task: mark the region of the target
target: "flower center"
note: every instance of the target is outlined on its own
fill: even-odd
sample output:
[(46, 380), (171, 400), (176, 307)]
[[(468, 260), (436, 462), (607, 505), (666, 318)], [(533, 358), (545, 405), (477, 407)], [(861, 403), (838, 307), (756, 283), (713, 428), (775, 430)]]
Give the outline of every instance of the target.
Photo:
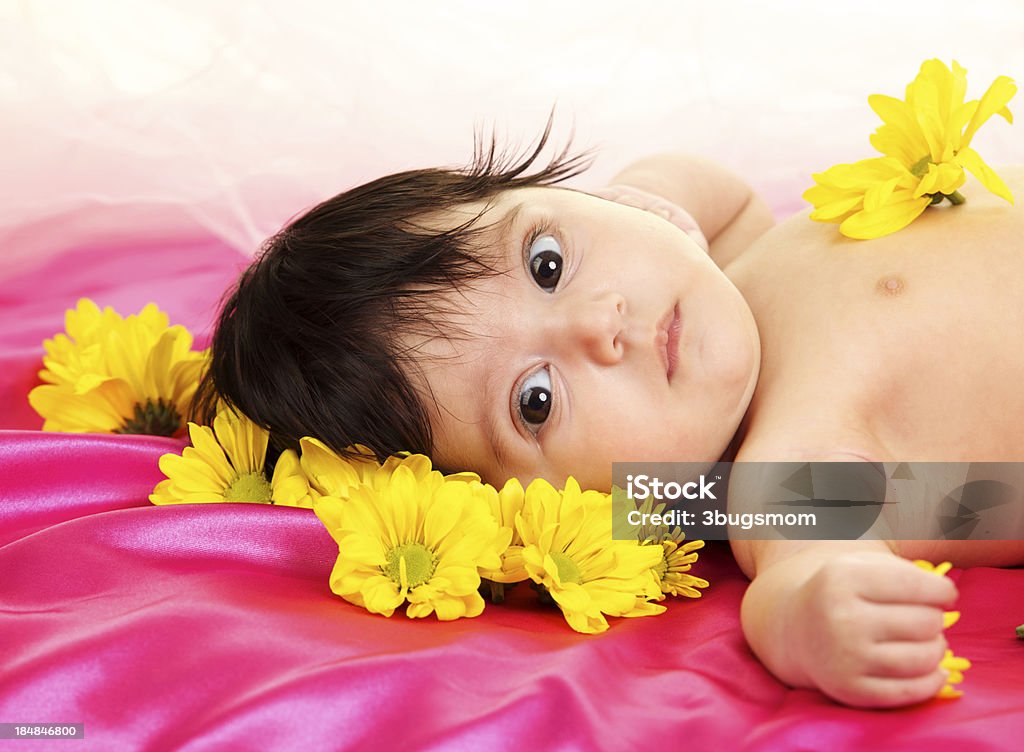
[(272, 503), (272, 487), (261, 472), (251, 472), (239, 476), (224, 492), (225, 500), (231, 502), (245, 502)]
[(126, 434), (141, 434), (163, 436), (172, 436), (181, 428), (182, 420), (173, 403), (169, 401), (165, 403), (161, 397), (155, 405), (151, 399), (147, 399), (144, 407), (137, 403), (134, 407), (134, 416), (125, 420), (123, 424), (115, 433)]
[(556, 564), (558, 572), (558, 577), (561, 582), (571, 582), (579, 585), (583, 583), (582, 577), (578, 566), (569, 557), (562, 553), (558, 552), (550, 552), (550, 555)]
[(384, 572), (392, 581), (402, 587), (414, 588), (428, 582), (433, 575), (436, 567), (436, 558), (433, 553), (420, 543), (412, 542), (391, 548), (387, 553)]

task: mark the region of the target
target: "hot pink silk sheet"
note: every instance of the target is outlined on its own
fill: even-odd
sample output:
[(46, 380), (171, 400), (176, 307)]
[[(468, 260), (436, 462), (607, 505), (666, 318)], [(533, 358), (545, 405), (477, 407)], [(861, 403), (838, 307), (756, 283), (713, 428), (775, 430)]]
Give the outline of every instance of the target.
[(960, 588), (963, 619), (948, 632), (954, 651), (973, 660), (959, 701), (934, 700), (912, 708), (873, 712), (843, 708), (814, 691), (786, 689), (767, 673), (744, 645), (738, 611), (745, 583), (725, 544), (712, 544), (702, 553), (698, 572), (713, 583), (701, 600), (674, 599), (663, 616), (615, 621), (603, 636), (579, 636), (520, 587), (503, 607), (489, 606), (480, 618), (446, 623), (373, 616), (333, 596), (327, 584), (337, 547), (309, 510), (235, 504), (152, 507), (146, 497), (160, 476), (158, 457), (183, 445), (173, 439), (44, 433), (25, 399), (40, 365), (42, 340), (62, 328), (64, 310), (84, 294), (127, 315), (152, 299), (205, 343), (218, 299), (243, 263), (237, 253), (211, 240), (73, 249), (0, 281), (0, 713), (0, 722), (84, 723), (86, 741), (0, 741), (12, 749), (462, 749), (613, 750), (637, 748), (971, 750), (1017, 749), (1024, 734), (1024, 643), (1014, 638), (1014, 625), (1024, 620), (1024, 571), (981, 568), (951, 573)]

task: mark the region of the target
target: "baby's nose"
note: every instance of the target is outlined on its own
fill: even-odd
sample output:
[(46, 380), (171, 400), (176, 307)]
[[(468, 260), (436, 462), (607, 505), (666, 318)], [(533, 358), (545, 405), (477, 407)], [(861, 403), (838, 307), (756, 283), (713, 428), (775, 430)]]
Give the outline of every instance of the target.
[(610, 291), (586, 300), (573, 302), (566, 314), (566, 325), (569, 335), (569, 342), (580, 347), (588, 357), (603, 365), (611, 365), (620, 361), (623, 355), (624, 347), (622, 340), (626, 302), (622, 295)]

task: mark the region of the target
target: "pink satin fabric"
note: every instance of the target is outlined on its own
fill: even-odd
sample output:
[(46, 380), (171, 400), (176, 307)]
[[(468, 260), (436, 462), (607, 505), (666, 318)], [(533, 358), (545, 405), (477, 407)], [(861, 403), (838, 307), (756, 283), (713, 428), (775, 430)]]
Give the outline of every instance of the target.
[[(86, 294), (126, 315), (152, 300), (205, 339), (217, 300), (242, 263), (236, 253), (210, 242), (114, 248), (85, 257), (70, 253), (0, 284), (0, 546), (0, 722), (84, 723), (88, 749), (513, 749), (612, 750), (641, 748), (776, 749), (997, 750), (1015, 748), (1024, 733), (1024, 644), (1013, 637), (1013, 627), (1024, 620), (1024, 571), (981, 568), (953, 572), (961, 593), (962, 620), (947, 633), (954, 650), (972, 660), (963, 698), (881, 713), (843, 708), (814, 691), (786, 689), (748, 652), (739, 627), (739, 608), (746, 581), (724, 544), (712, 544), (701, 555), (698, 572), (713, 583), (702, 600), (674, 599), (663, 616), (615, 621), (604, 636), (578, 636), (553, 612), (536, 605), (526, 585), (518, 586), (505, 606), (488, 606), (481, 618), (445, 623), (373, 616), (332, 595), (327, 582), (337, 548), (310, 510), (234, 504), (152, 507), (146, 496), (159, 479), (158, 456), (184, 445), (177, 439), (43, 433), (25, 398), (40, 365), (42, 339), (61, 329), (64, 309)], [(51, 748), (55, 743), (10, 741), (10, 749)]]

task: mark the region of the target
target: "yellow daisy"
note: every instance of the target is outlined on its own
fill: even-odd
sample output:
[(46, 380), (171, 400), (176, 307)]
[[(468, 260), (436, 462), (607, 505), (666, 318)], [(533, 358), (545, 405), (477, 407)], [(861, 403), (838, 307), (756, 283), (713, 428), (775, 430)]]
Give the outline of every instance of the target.
[(704, 546), (704, 541), (700, 540), (691, 541), (684, 544), (681, 539), (666, 538), (660, 542), (663, 552), (662, 561), (655, 566), (654, 571), (663, 594), (682, 595), (693, 598), (701, 597), (702, 593), (696, 588), (707, 588), (710, 582), (702, 578), (689, 574), (692, 565), (698, 558), (696, 551)]
[(508, 542), (508, 535), (501, 540), (497, 525), (482, 494), (483, 484), (447, 479), (433, 469), (421, 477), (407, 464), (398, 463), (384, 482), (372, 485), (362, 484), (350, 488), (347, 500), (323, 495), (314, 502), (314, 510), (339, 546), (339, 554), (330, 579), (331, 590), (341, 597), (372, 612), (390, 616), (407, 601), (406, 615), (412, 619), (435, 613), (441, 621), (480, 615), (485, 604), (478, 590), (480, 583), (479, 568), (492, 569), (500, 566), (500, 553)]
[(535, 480), (526, 489), (523, 511), (516, 515), (516, 525), (524, 545), (523, 556), (526, 571), (534, 582), (544, 586), (572, 628), (582, 633), (599, 633), (609, 628), (605, 616), (644, 616), (663, 612), (665, 608), (649, 601), (659, 596), (660, 592), (651, 570), (663, 557), (662, 550), (652, 546), (641, 546), (637, 540), (613, 540), (612, 534), (611, 496), (595, 491), (583, 491), (571, 476), (561, 492), (542, 479)]
[(523, 557), (523, 542), (515, 524), (516, 517), (523, 509), (525, 493), (521, 483), (515, 477), (506, 482), (500, 492), (488, 486), (484, 489), (484, 496), (489, 504), (492, 513), (502, 531), (507, 531), (509, 541), (501, 555), (500, 567), (482, 571), (482, 577), (494, 582), (507, 584), (520, 582), (529, 578), (525, 568)]
[(964, 691), (956, 689), (953, 685), (963, 682), (963, 672), (971, 667), (970, 661), (964, 658), (955, 656), (951, 650), (946, 650), (944, 658), (939, 665), (948, 672), (947, 682), (940, 690), (937, 696), (941, 698), (956, 698), (962, 695)]
[[(301, 467), (309, 482), (310, 495), (315, 499), (321, 496), (329, 496), (345, 499), (352, 488), (360, 484), (366, 484), (377, 487), (388, 482), (395, 468), (400, 465), (408, 467), (418, 479), (423, 479), (433, 470), (430, 459), (425, 455), (404, 453), (390, 457), (382, 464), (377, 461), (375, 456), (368, 448), (361, 445), (355, 445), (350, 448), (361, 456), (342, 457), (317, 438), (305, 437), (300, 440)], [(468, 481), (479, 480), (479, 476), (469, 471), (446, 476), (447, 478)]]
[[(375, 455), (365, 446), (356, 444), (351, 447), (357, 456), (342, 457), (317, 438), (307, 436), (300, 440), (300, 467), (308, 485), (308, 490), (314, 509), (325, 526), (330, 530), (340, 527), (339, 508), (333, 501), (347, 499), (353, 490), (361, 485), (366, 485), (376, 489), (383, 489), (388, 485), (395, 470), (400, 466), (410, 470), (418, 481), (427, 481), (434, 472), (430, 458), (425, 455), (405, 453), (391, 456), (382, 464), (377, 461)], [(469, 471), (441, 477), (468, 482), (479, 481), (479, 476)], [(317, 501), (323, 497), (329, 497), (328, 502), (318, 506)]]
[(815, 221), (839, 223), (842, 235), (856, 239), (871, 239), (893, 233), (906, 226), (919, 216), (931, 202), (931, 197), (915, 196), (915, 190), (920, 181), (895, 158), (882, 157), (862, 160), (856, 163), (836, 165), (824, 172), (812, 175), (817, 185), (805, 191), (802, 197), (816, 207), (809, 217)]
[[(670, 530), (665, 526), (646, 524), (637, 528), (638, 540), (644, 545), (660, 545), (663, 550), (662, 559), (652, 569), (660, 588), (661, 594), (658, 600), (664, 600), (667, 594), (676, 596), (681, 595), (694, 598), (701, 597), (702, 593), (696, 589), (710, 586), (707, 580), (688, 574), (698, 557), (697, 551), (705, 546), (704, 540), (696, 540), (683, 543), (685, 535), (679, 526)], [(654, 506), (653, 499), (648, 497), (638, 509), (643, 514), (662, 514), (667, 506), (663, 503)]]
[(34, 388), (29, 395), (30, 404), (45, 420), (43, 429), (49, 431), (133, 433), (171, 436), (184, 434), (187, 411), (206, 360), (206, 352), (192, 352), (193, 336), (182, 326), (169, 326), (168, 317), (153, 304), (146, 305), (139, 314), (122, 318), (110, 306), (101, 311), (92, 300), (83, 298), (65, 316), (66, 334), (60, 333), (44, 342), (44, 368), (38, 375), (47, 384)]
[(836, 166), (813, 177), (817, 184), (804, 193), (804, 198), (815, 206), (810, 219), (840, 223), (840, 232), (849, 237), (863, 239), (884, 236), (907, 226), (930, 205), (949, 199), (954, 205), (965, 201), (958, 191), (965, 181), (965, 170), (970, 171), (987, 189), (1013, 204), (1013, 197), (1007, 186), (971, 146), (974, 135), (996, 113), (1012, 124), (1012, 115), (1006, 105), (1016, 93), (1016, 84), (1007, 76), (998, 76), (979, 100), (963, 101), (967, 86), (965, 69), (954, 60), (952, 70), (936, 58), (923, 63), (915, 80), (907, 86), (905, 101), (879, 94), (869, 96), (869, 104), (884, 122), (869, 140), (885, 157)]
[(168, 479), (159, 482), (149, 500), (156, 505), (182, 503), (239, 502), (264, 503), (311, 508), (312, 502), (296, 453), (289, 449), (278, 457), (271, 481), (267, 482), (264, 471), (268, 436), (267, 431), (229, 410), (221, 410), (215, 418), (213, 429), (189, 422), (188, 428), (193, 446), (184, 449), (182, 454), (166, 453), (159, 459), (159, 467)]
[[(914, 560), (913, 563), (920, 568), (934, 573), (940, 576), (945, 576), (952, 567), (951, 562), (943, 562), (937, 565), (933, 565), (925, 560)], [(950, 627), (958, 621), (961, 615), (959, 611), (948, 611), (944, 613), (944, 629)]]
[(342, 458), (318, 439), (311, 437), (305, 437), (300, 440), (300, 465), (309, 482), (310, 495), (314, 499), (324, 496), (346, 498), (351, 488), (362, 483), (373, 484), (374, 475), (380, 470), (380, 465), (373, 454), (365, 447), (359, 445), (353, 446), (354, 450), (361, 453), (362, 457)]
[[(955, 656), (951, 650), (947, 650), (939, 666), (950, 673), (946, 683), (936, 696), (944, 698), (953, 698), (958, 697), (964, 693), (951, 685), (957, 684), (963, 681), (963, 671), (967, 670), (971, 665), (970, 661), (965, 658)], [(914, 564), (923, 570), (932, 572), (939, 576), (945, 576), (952, 567), (951, 562), (943, 562), (935, 566), (926, 560), (913, 560)], [(957, 622), (961, 616), (959, 611), (944, 612), (944, 628), (948, 628)]]

